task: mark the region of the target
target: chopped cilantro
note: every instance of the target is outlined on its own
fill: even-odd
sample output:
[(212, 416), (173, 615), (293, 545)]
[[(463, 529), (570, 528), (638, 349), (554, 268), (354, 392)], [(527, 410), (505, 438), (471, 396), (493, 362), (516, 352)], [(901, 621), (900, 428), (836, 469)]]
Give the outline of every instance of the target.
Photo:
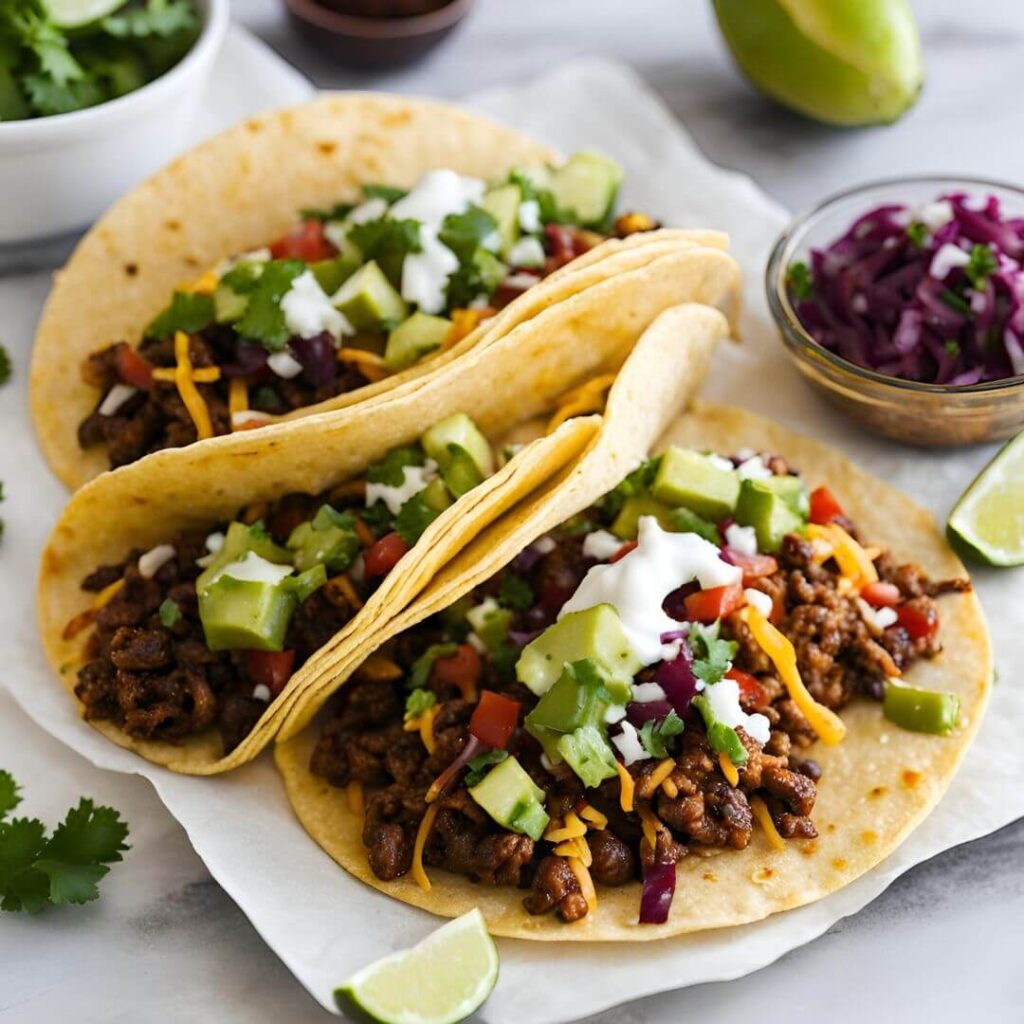
[(689, 509), (681, 507), (670, 510), (667, 517), (672, 531), (694, 533), (706, 540), (717, 545), (721, 545), (721, 537), (715, 524)]
[(437, 698), (433, 691), (417, 688), (408, 694), (405, 707), (405, 720), (416, 719), (428, 709), (436, 704)]
[(498, 225), (496, 219), (487, 211), (478, 205), (470, 204), (464, 212), (457, 214), (449, 214), (445, 219), (439, 234), (439, 240), (455, 253), (461, 264), (469, 263), (487, 237), (497, 231)]
[(348, 239), (358, 247), (366, 261), (375, 260), (379, 261), (390, 256), (400, 256), (421, 251), (420, 234), (420, 222), (411, 219), (393, 220), (383, 219), (354, 225), (348, 233)]
[(243, 318), (237, 325), (238, 333), (244, 338), (261, 343), (266, 350), (274, 352), (283, 350), (292, 336), (286, 324), (281, 304), (284, 297), (290, 289), (293, 281), (307, 269), (304, 261), (291, 259), (265, 262)]
[(478, 248), (469, 262), (463, 264), (449, 278), (446, 293), (447, 309), (466, 308), (479, 296), (491, 297), (505, 276), (507, 269), (506, 265), (491, 252), (482, 248)]
[(264, 263), (251, 260), (241, 260), (220, 278), (220, 283), (239, 295), (250, 295), (255, 291), (262, 275)]
[(813, 283), (810, 269), (804, 261), (795, 261), (788, 266), (786, 278), (786, 284), (793, 297), (799, 300), (809, 299), (813, 293)]
[(0, 345), (0, 385), (7, 383), (12, 375), (12, 365), (10, 357), (3, 345)]
[(506, 683), (512, 682), (515, 677), (515, 667), (520, 655), (520, 649), (509, 642), (503, 642), (489, 651), (491, 663), (499, 681)]
[(166, 628), (171, 629), (182, 619), (182, 613), (180, 607), (172, 599), (168, 598), (163, 601), (159, 607), (158, 613), (161, 624)]
[(109, 872), (109, 864), (122, 860), (128, 828), (115, 809), (95, 805), (91, 799), (82, 798), (76, 808), (72, 808), (48, 839), (44, 823), (36, 819), (22, 818), (7, 820), (10, 813), (20, 802), (17, 784), (9, 772), (0, 771), (0, 909), (11, 912), (40, 913), (47, 904), (84, 903), (98, 898), (98, 882)]
[(918, 248), (922, 248), (927, 240), (929, 232), (925, 224), (918, 222), (912, 222), (906, 229), (906, 233), (908, 238), (913, 245)]
[(272, 413), (282, 411), (284, 407), (283, 401), (273, 387), (268, 385), (264, 385), (259, 387), (253, 392), (252, 403), (254, 409)]
[(699, 623), (692, 623), (687, 637), (694, 656), (693, 669), (694, 675), (707, 685), (713, 685), (722, 679), (730, 664), (738, 648), (737, 643), (719, 638), (721, 620), (717, 620), (713, 625), (705, 626)]
[(372, 483), (382, 484), (392, 487), (398, 487), (402, 485), (405, 479), (404, 470), (405, 466), (420, 466), (424, 464), (425, 456), (419, 445), (394, 448), (382, 459), (370, 465), (367, 471), (367, 482)]
[(371, 184), (362, 185), (363, 196), (367, 200), (377, 198), (384, 199), (389, 205), (401, 199), (408, 194), (408, 190), (398, 187), (380, 184)]
[(428, 505), (421, 495), (417, 494), (403, 503), (395, 520), (394, 528), (403, 541), (411, 547), (415, 545), (426, 529), (440, 514), (439, 510)]
[(655, 758), (664, 758), (669, 756), (669, 749), (668, 742), (683, 732), (684, 723), (674, 710), (659, 721), (649, 720), (643, 724), (639, 733), (640, 740), (645, 749)]
[(155, 318), (145, 330), (145, 337), (160, 340), (171, 339), (179, 330), (191, 335), (214, 323), (215, 313), (213, 299), (208, 295), (196, 293), (176, 291), (170, 306)]
[(490, 768), (505, 761), (510, 755), (506, 750), (493, 749), (481, 754), (469, 761), (467, 766), (468, 770), (463, 782), (467, 788), (478, 785), (484, 778)]
[(377, 502), (372, 506), (360, 511), (360, 520), (378, 537), (392, 531), (394, 519), (389, 509), (383, 502)]
[(616, 487), (601, 499), (599, 506), (609, 521), (615, 518), (629, 498), (646, 495), (649, 491), (657, 473), (661, 460), (660, 456), (647, 461), (625, 477)]
[(955, 357), (959, 355), (961, 351), (961, 347), (958, 341), (954, 339), (947, 339), (943, 344), (944, 350), (951, 356)]
[(344, 220), (352, 211), (356, 207), (351, 203), (339, 202), (328, 208), (319, 209), (315, 208), (304, 208), (299, 212), (303, 220), (317, 220), (323, 222)]
[(458, 647), (455, 643), (442, 643), (438, 644), (431, 644), (426, 650), (412, 665), (406, 685), (411, 689), (421, 689), (427, 685), (435, 662), (438, 658), (450, 657), (457, 653)]
[(997, 270), (998, 264), (995, 254), (989, 245), (980, 243), (972, 246), (968, 261), (964, 268), (965, 274), (975, 289), (982, 289), (990, 274)]
[(533, 589), (524, 577), (510, 573), (502, 579), (497, 600), (504, 607), (518, 611), (525, 611), (533, 605), (535, 599)]
[(949, 307), (965, 316), (970, 316), (972, 311), (968, 303), (960, 296), (950, 289), (942, 289), (938, 296), (939, 300)]

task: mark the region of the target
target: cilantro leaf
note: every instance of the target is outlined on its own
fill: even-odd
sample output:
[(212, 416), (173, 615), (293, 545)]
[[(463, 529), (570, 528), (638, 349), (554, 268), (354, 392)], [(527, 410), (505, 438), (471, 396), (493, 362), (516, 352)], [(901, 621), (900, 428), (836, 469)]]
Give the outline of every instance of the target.
[(504, 642), (489, 650), (491, 664), (499, 681), (506, 683), (510, 683), (514, 680), (515, 666), (519, 659), (521, 653), (519, 648), (508, 642)]
[(533, 605), (535, 598), (533, 590), (528, 581), (524, 577), (510, 573), (503, 578), (500, 586), (497, 601), (504, 607), (518, 611), (525, 611)]
[(440, 511), (428, 505), (421, 495), (417, 494), (403, 503), (395, 520), (395, 530), (404, 542), (411, 547), (415, 545), (429, 525), (440, 515)]
[(738, 643), (719, 638), (720, 619), (712, 625), (706, 626), (692, 622), (688, 636), (689, 643), (694, 656), (693, 667), (693, 674), (707, 685), (713, 685), (722, 679), (738, 649)]
[(955, 311), (966, 317), (970, 317), (972, 312), (969, 304), (959, 295), (951, 289), (947, 288), (941, 291), (938, 295), (939, 300)]
[(455, 253), (461, 263), (470, 262), (487, 237), (497, 231), (498, 225), (496, 219), (482, 207), (470, 204), (464, 212), (457, 214), (449, 214), (445, 219), (439, 233), (439, 240)]
[(927, 239), (929, 234), (927, 226), (920, 222), (912, 222), (906, 229), (907, 236), (911, 243), (917, 248), (923, 248)]
[(461, 265), (449, 278), (446, 293), (447, 309), (466, 308), (480, 295), (490, 298), (504, 278), (507, 271), (506, 265), (487, 249), (478, 248), (470, 261)]
[(799, 300), (809, 299), (813, 293), (813, 288), (811, 272), (807, 264), (801, 261), (795, 261), (789, 265), (786, 276), (786, 284), (793, 297)]
[(373, 184), (371, 183), (362, 185), (362, 191), (365, 199), (381, 198), (385, 200), (389, 205), (403, 198), (408, 194), (408, 190), (398, 187), (380, 184)]
[(990, 245), (978, 243), (972, 246), (968, 261), (964, 268), (965, 274), (975, 289), (982, 288), (990, 275), (998, 268), (996, 257)]
[(640, 740), (645, 749), (655, 758), (666, 758), (669, 754), (668, 742), (683, 732), (685, 724), (673, 709), (663, 719), (656, 721), (652, 719), (644, 723), (639, 733)]
[(961, 347), (959, 343), (956, 339), (947, 339), (943, 344), (943, 348), (950, 356), (955, 357), (959, 355), (961, 351)]
[(40, 872), (48, 879), (49, 885), (48, 899), (56, 905), (69, 903), (80, 904), (95, 900), (99, 897), (98, 882), (110, 871), (107, 865), (64, 863), (43, 858), (36, 861), (34, 871)]
[(176, 291), (170, 306), (155, 318), (145, 330), (145, 337), (160, 340), (171, 339), (179, 330), (191, 335), (202, 330), (215, 320), (214, 302), (209, 295)]
[(389, 256), (400, 256), (421, 251), (420, 234), (420, 222), (412, 219), (393, 220), (383, 219), (355, 225), (349, 230), (348, 237), (359, 249), (366, 261), (375, 260), (379, 261)]
[(7, 383), (12, 375), (12, 364), (8, 351), (0, 344), (0, 385)]
[(360, 518), (365, 525), (369, 527), (374, 534), (378, 537), (392, 531), (394, 518), (386, 504), (378, 502), (372, 506), (360, 511)]
[(734, 728), (717, 719), (706, 696), (702, 693), (693, 698), (692, 703), (700, 712), (704, 720), (709, 743), (714, 751), (725, 754), (735, 766), (744, 766), (748, 759), (747, 751)]
[(122, 852), (128, 849), (124, 842), (128, 834), (128, 826), (121, 820), (117, 811), (109, 807), (96, 807), (91, 799), (81, 798), (77, 807), (69, 810), (64, 820), (57, 828), (45, 847), (44, 854), (48, 859), (72, 864), (108, 863), (122, 861)]
[(669, 511), (666, 516), (673, 532), (685, 532), (694, 533), (717, 546), (721, 543), (721, 537), (715, 524), (689, 509), (678, 507)]
[(421, 448), (417, 445), (399, 447), (391, 450), (383, 459), (370, 465), (367, 471), (367, 482), (382, 484), (392, 487), (401, 486), (404, 482), (404, 467), (409, 466), (420, 466), (424, 464), (425, 457)]
[(616, 517), (628, 499), (648, 494), (657, 473), (661, 460), (660, 456), (647, 461), (626, 476), (614, 489), (604, 496), (598, 504), (603, 514), (611, 521)]
[(408, 678), (407, 685), (410, 689), (417, 689), (424, 688), (427, 684), (435, 662), (439, 658), (449, 657), (457, 653), (458, 647), (455, 643), (441, 643), (439, 644), (431, 644), (413, 664)]
[(243, 317), (237, 326), (238, 333), (246, 339), (259, 342), (270, 352), (276, 352), (284, 349), (291, 337), (291, 332), (287, 326), (281, 304), (284, 297), (290, 289), (293, 281), (306, 270), (306, 264), (300, 260), (275, 260), (264, 263), (262, 272), (253, 290), (249, 304)]
[(488, 773), (488, 769), (504, 761), (510, 756), (507, 750), (494, 749), (485, 752), (470, 760), (467, 765), (468, 771), (464, 779), (464, 783), (467, 788), (478, 785)]
[(343, 220), (355, 209), (355, 205), (351, 203), (339, 202), (328, 208), (305, 208), (300, 211), (300, 215), (303, 220), (317, 220), (322, 222)]
[(19, 792), (20, 788), (11, 774), (4, 770), (0, 770), (0, 822), (22, 801)]
[(178, 33), (194, 31), (199, 27), (196, 12), (189, 0), (148, 0), (144, 7), (135, 7), (104, 19), (102, 23), (103, 30), (116, 38), (130, 38), (141, 39), (151, 36), (168, 38)]
[(437, 698), (435, 692), (422, 688), (416, 688), (408, 695), (405, 707), (405, 720), (417, 719), (425, 711), (436, 704)]

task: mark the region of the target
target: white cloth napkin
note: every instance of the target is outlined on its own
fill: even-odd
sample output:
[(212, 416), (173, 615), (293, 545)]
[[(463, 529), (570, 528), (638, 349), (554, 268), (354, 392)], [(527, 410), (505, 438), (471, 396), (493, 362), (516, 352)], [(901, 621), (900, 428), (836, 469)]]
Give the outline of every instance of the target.
[[(347, 876), (312, 843), (291, 816), (272, 764), (266, 757), (230, 776), (207, 780), (173, 776), (110, 744), (79, 720), (74, 703), (52, 677), (36, 640), (32, 588), (39, 552), (66, 496), (42, 464), (32, 439), (24, 391), (30, 335), (48, 284), (43, 278), (27, 278), (0, 283), (5, 338), (15, 355), (19, 377), (0, 394), (5, 443), (0, 449), (0, 476), (7, 484), (6, 535), (0, 547), (0, 676), (22, 708), (42, 727), (99, 766), (147, 776), (208, 867), (294, 974), (324, 1006), (331, 1007), (331, 989), (356, 969), (427, 934), (439, 922), (428, 914), (386, 899)], [(563, 152), (596, 145), (627, 167), (626, 205), (650, 211), (670, 224), (725, 228), (748, 278), (743, 346), (727, 346), (719, 357), (705, 393), (714, 399), (742, 404), (836, 445), (943, 516), (991, 451), (923, 452), (868, 438), (809, 394), (781, 354), (763, 299), (761, 278), (768, 249), (786, 215), (745, 177), (709, 165), (672, 117), (628, 69), (602, 61), (584, 61), (567, 66), (541, 81), (479, 96), (473, 105), (547, 139)], [(501, 940), (502, 976), (483, 1014), (491, 1024), (538, 1024), (575, 1019), (642, 995), (750, 973), (815, 937), (877, 896), (901, 872), (943, 850), (977, 837), (1024, 815), (1024, 746), (1018, 742), (1017, 723), (1024, 720), (1024, 691), (1006, 671), (977, 740), (951, 790), (933, 815), (879, 868), (826, 900), (752, 925), (651, 944), (540, 944)], [(993, 628), (998, 663), (1008, 668), (1024, 661), (1024, 634), (1019, 625), (1020, 574), (979, 571), (975, 578)], [(130, 856), (139, 860), (147, 855), (144, 842)], [(238, 93), (247, 90), (239, 64)]]

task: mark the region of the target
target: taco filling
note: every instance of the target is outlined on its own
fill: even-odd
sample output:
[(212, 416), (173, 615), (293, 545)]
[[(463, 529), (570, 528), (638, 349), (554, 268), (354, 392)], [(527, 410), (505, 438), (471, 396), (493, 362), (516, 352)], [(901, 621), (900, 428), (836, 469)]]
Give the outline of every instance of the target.
[(211, 730), (219, 731), (226, 753), (244, 739), (295, 672), (353, 618), (389, 573), (444, 510), (495, 471), (492, 447), (468, 416), (458, 413), (432, 426), (417, 444), (394, 449), (360, 477), (319, 495), (292, 493), (274, 502), (249, 505), (231, 522), (179, 533), (148, 551), (134, 550), (120, 563), (96, 568), (82, 583), (83, 590), (95, 594), (91, 607), (66, 625), (66, 640), (92, 626), (75, 690), (87, 719), (112, 720), (134, 739), (179, 740)]
[(77, 429), (81, 448), (105, 445), (112, 468), (130, 463), (153, 451), (260, 425), (271, 417), (323, 402), (396, 373), (456, 344), (480, 323), (537, 282), (611, 235), (622, 236), (658, 227), (650, 218), (639, 214), (613, 215), (622, 169), (599, 154), (582, 151), (558, 167), (539, 166), (515, 170), (493, 185), (446, 170), (429, 171), (411, 190), (366, 184), (359, 204), (342, 203), (329, 210), (305, 210), (293, 232), (261, 249), (232, 256), (180, 291), (145, 330), (138, 349), (122, 340), (88, 357), (83, 367), (84, 379), (99, 390), (98, 403)]
[(840, 714), (851, 701), (873, 700), (898, 727), (945, 736), (959, 726), (956, 696), (907, 686), (899, 679), (914, 662), (939, 652), (937, 595), (970, 589), (968, 580), (930, 581), (921, 570), (867, 544), (826, 486), (810, 491), (782, 457), (746, 451), (730, 458), (672, 447), (631, 474), (602, 501), (531, 545), (486, 584), (380, 648), (336, 697), (311, 756), (311, 771), (346, 792), (352, 809), (364, 812), (362, 837), (371, 870), (384, 881), (408, 874), (429, 889), (428, 868), (442, 868), (479, 882), (526, 889), (525, 910), (575, 921), (595, 910), (601, 888), (642, 880), (638, 922), (663, 923), (673, 902), (677, 860), (691, 853), (747, 847), (757, 827), (774, 846), (817, 835), (813, 815), (821, 769), (807, 751), (814, 742), (841, 743), (846, 729)]

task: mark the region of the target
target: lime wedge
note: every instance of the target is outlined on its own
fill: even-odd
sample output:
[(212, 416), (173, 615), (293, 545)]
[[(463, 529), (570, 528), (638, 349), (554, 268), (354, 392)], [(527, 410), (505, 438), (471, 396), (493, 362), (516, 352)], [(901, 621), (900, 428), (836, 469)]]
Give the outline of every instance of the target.
[(64, 29), (75, 29), (91, 24), (109, 15), (126, 4), (127, 0), (44, 0), (44, 4), (50, 16), (51, 21), (57, 26)]
[(1024, 564), (1024, 432), (1005, 445), (968, 488), (951, 513), (947, 526), (951, 541), (970, 557), (984, 564), (996, 566), (1014, 566)]
[(335, 999), (344, 1013), (385, 1024), (456, 1024), (473, 1014), (489, 996), (497, 980), (499, 965), (498, 952), (479, 910), (475, 909), (440, 928), (410, 950), (394, 954), (366, 967), (335, 991)]

